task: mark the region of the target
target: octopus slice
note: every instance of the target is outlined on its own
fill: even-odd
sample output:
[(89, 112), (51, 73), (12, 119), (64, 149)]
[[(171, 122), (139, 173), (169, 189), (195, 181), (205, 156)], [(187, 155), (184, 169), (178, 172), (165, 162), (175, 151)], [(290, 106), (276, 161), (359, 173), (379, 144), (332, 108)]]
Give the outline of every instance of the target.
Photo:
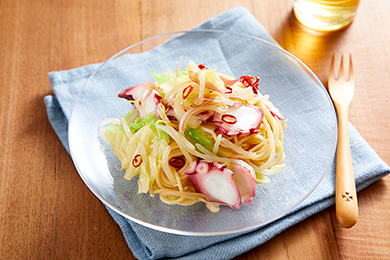
[(241, 198), (239, 190), (236, 183), (233, 178), (233, 172), (226, 167), (226, 165), (220, 164), (216, 162), (211, 163), (203, 162), (196, 163), (195, 161), (191, 168), (185, 171), (184, 171), (193, 185), (196, 191), (203, 194), (207, 197), (207, 201), (212, 202), (216, 202), (220, 203), (225, 204), (233, 208), (239, 208), (241, 204)]
[(223, 134), (228, 135), (239, 135), (239, 134), (244, 136), (249, 135), (257, 131), (262, 121), (264, 115), (262, 109), (258, 107), (249, 105), (244, 105), (236, 104), (229, 107), (227, 111), (223, 114), (215, 113), (213, 117), (213, 123), (218, 126), (217, 131)]
[(118, 95), (119, 98), (124, 98), (128, 100), (134, 101), (138, 99), (141, 99), (146, 95), (152, 91), (153, 89), (154, 84), (150, 82), (146, 82), (138, 85), (129, 87), (126, 89), (120, 92)]
[(237, 185), (240, 192), (241, 198), (242, 203), (246, 204), (252, 202), (255, 196), (256, 190), (256, 181), (255, 172), (253, 168), (243, 160), (234, 160), (232, 164), (232, 170), (234, 174), (233, 177)]
[(118, 95), (119, 98), (123, 98), (131, 101), (140, 100), (140, 104), (144, 110), (146, 116), (147, 115), (152, 112), (156, 111), (156, 117), (160, 117), (160, 113), (158, 105), (161, 101), (161, 97), (159, 93), (154, 89), (154, 84), (150, 82), (145, 83), (134, 86), (132, 86), (120, 92)]

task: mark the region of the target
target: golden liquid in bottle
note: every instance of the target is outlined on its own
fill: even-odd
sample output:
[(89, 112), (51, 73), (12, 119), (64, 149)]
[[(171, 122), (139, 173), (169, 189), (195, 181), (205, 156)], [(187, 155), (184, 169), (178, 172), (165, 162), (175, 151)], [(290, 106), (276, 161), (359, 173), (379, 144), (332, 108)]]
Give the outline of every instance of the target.
[(356, 14), (357, 8), (360, 0), (295, 0), (294, 5), (294, 13), (299, 22), (309, 28), (320, 31), (332, 31), (341, 29), (349, 25), (353, 20)]

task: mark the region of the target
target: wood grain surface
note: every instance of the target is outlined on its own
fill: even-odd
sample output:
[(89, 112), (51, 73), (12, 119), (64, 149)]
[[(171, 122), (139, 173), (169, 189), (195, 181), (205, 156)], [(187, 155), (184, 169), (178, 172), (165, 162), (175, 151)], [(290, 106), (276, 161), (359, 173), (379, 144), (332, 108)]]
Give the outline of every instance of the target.
[[(299, 24), (292, 14), (293, 0), (221, 0), (217, 1), (201, 0), (194, 1), (156, 0), (0, 0), (0, 259), (135, 259), (128, 247), (119, 228), (100, 201), (89, 191), (79, 176), (70, 157), (61, 144), (48, 121), (43, 99), (44, 95), (53, 94), (47, 75), (49, 71), (65, 70), (105, 60), (123, 48), (151, 36), (178, 30), (187, 30), (222, 12), (239, 5), (246, 7), (282, 46), (309, 66), (326, 86), (332, 51), (337, 54), (353, 52), (354, 57), (356, 88), (350, 114), (350, 121), (384, 161), (390, 165), (390, 130), (389, 126), (390, 96), (390, 2), (386, 0), (362, 0), (355, 20), (347, 29), (334, 33), (326, 34), (310, 31)], [(357, 225), (350, 229), (344, 229), (337, 223), (334, 206), (288, 229), (264, 244), (236, 258), (239, 259), (390, 259), (390, 177), (385, 177), (358, 193), (359, 203), (359, 219)]]

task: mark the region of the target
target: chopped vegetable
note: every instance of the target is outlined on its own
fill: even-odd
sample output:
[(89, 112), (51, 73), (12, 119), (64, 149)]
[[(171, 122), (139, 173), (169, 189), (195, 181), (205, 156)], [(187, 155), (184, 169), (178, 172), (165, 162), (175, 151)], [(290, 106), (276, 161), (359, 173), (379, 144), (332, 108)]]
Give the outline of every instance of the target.
[(156, 82), (148, 82), (127, 88), (119, 93), (118, 97), (128, 100), (134, 106), (122, 119), (105, 119), (98, 128), (102, 138), (109, 143), (121, 163), (121, 167), (126, 170), (123, 178), (130, 179), (138, 175), (138, 193), (159, 194), (159, 198), (165, 203), (170, 204), (191, 205), (200, 201), (204, 202), (213, 213), (219, 210), (219, 205), (224, 204), (237, 209), (243, 204), (249, 203), (255, 199), (257, 184), (265, 184), (271, 181), (266, 175), (277, 173), (285, 167), (283, 163), (284, 157), (283, 143), (286, 118), (269, 100), (269, 96), (260, 94), (260, 78), (247, 75), (236, 78), (216, 72), (215, 68), (210, 69), (204, 64), (197, 65), (190, 60), (184, 70), (180, 70), (180, 61), (175, 70), (168, 69), (160, 73), (151, 73)]

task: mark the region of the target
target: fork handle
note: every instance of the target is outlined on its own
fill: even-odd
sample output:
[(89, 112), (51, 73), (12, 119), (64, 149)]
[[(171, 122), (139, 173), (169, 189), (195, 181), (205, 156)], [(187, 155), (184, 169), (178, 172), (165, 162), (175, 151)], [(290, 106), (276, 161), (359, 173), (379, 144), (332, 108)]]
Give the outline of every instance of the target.
[(356, 189), (352, 163), (348, 126), (348, 121), (349, 105), (345, 106), (336, 105), (336, 107), (338, 118), (338, 140), (337, 155), (336, 178), (336, 214), (338, 222), (344, 227), (349, 228), (353, 226), (357, 222), (358, 216), (358, 207)]

